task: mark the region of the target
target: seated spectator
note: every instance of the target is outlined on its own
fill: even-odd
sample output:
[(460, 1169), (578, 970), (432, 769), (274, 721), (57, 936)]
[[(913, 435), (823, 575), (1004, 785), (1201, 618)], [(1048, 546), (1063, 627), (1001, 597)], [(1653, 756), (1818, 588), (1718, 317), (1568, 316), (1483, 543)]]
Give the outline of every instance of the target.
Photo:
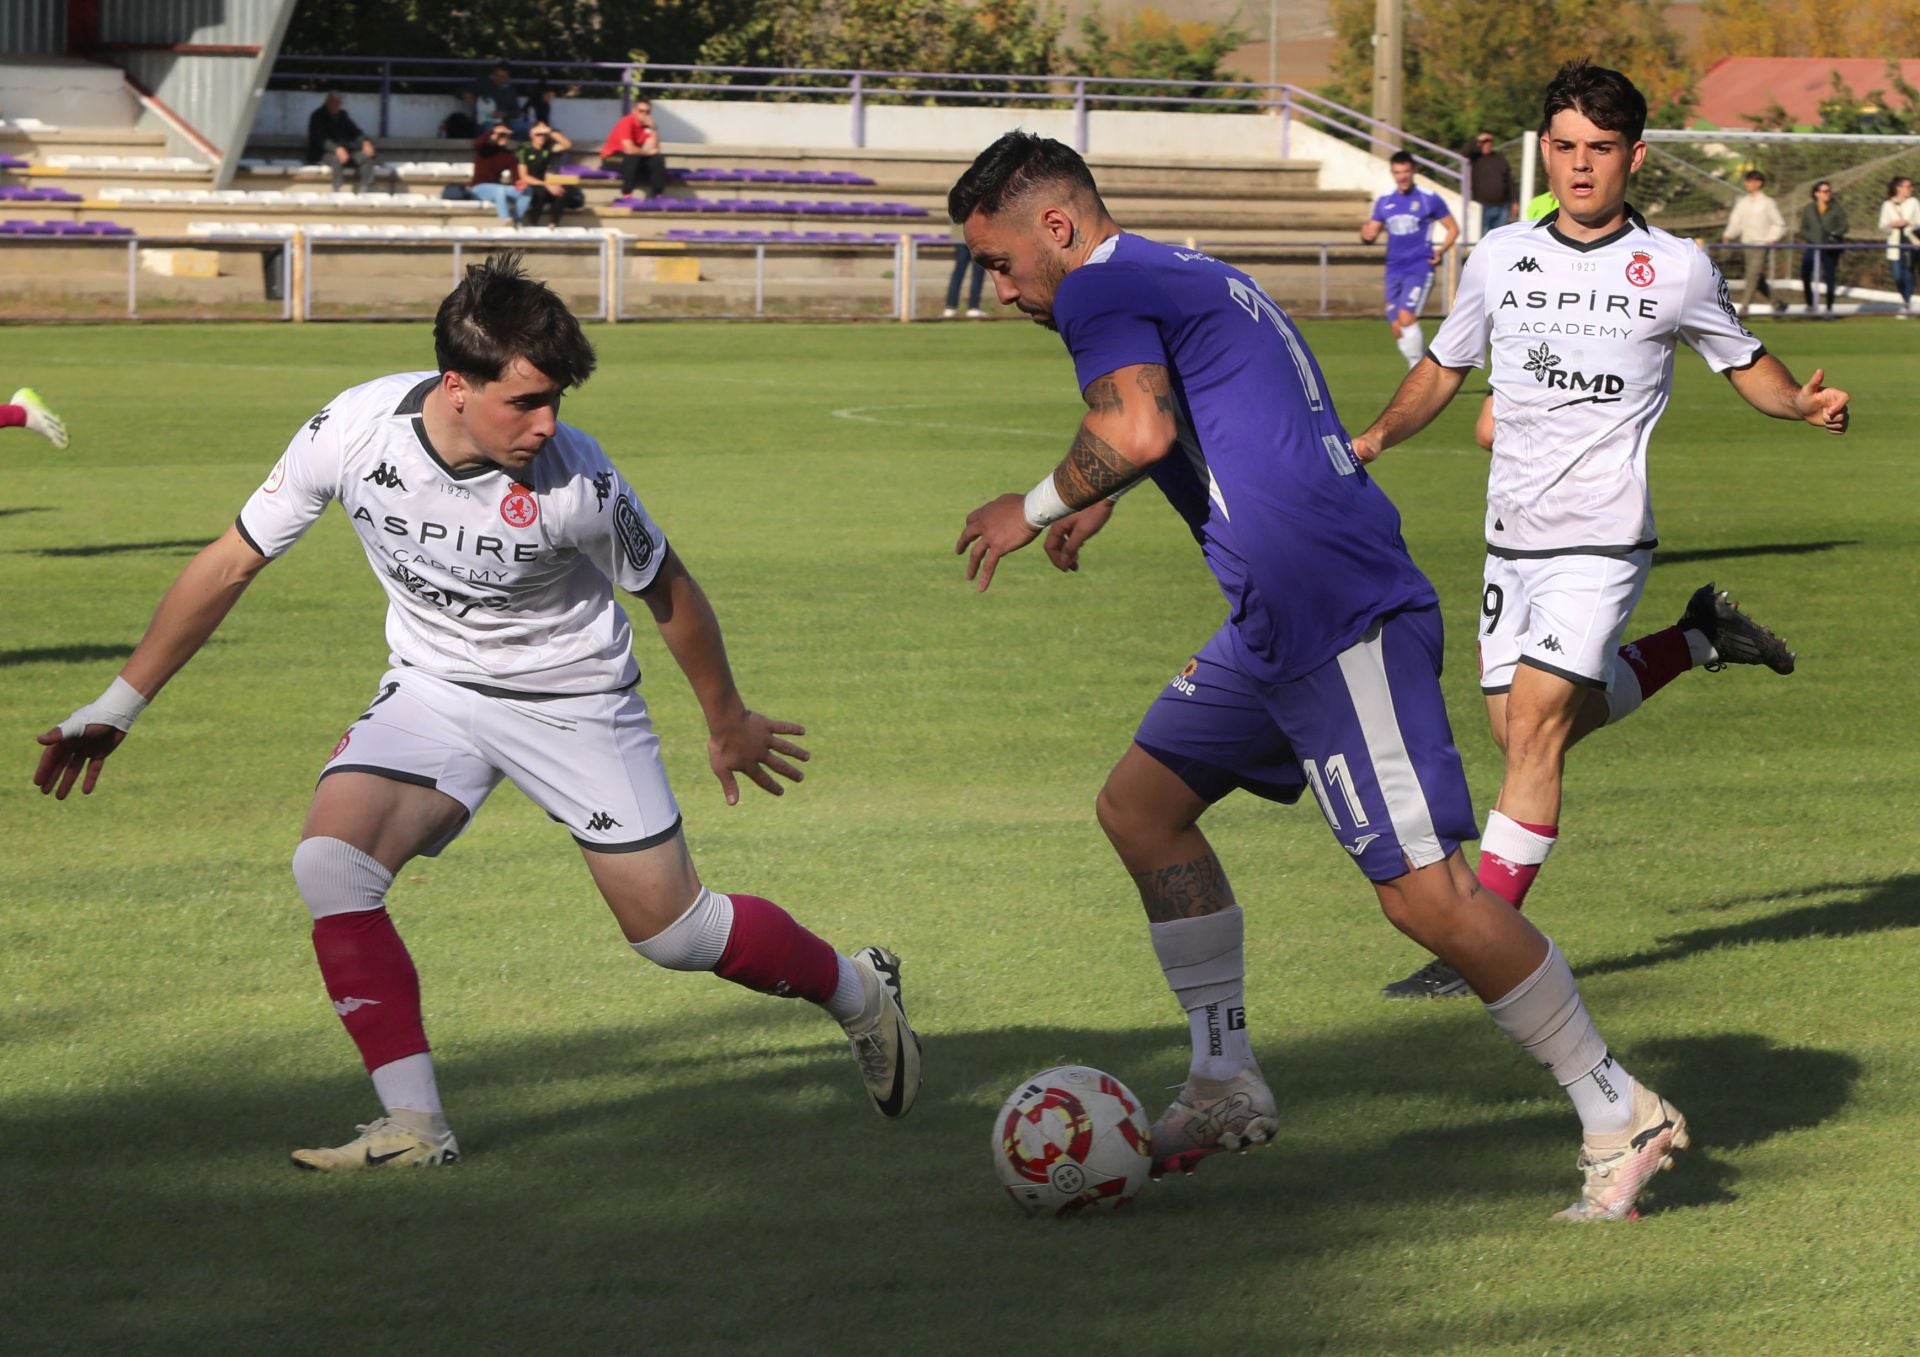
[(474, 140), (475, 162), (468, 189), (470, 196), (493, 203), (500, 221), (518, 226), (525, 216), (531, 195), (524, 182), (524, 175), (512, 143), (512, 129), (504, 122), (496, 122), (486, 134)]
[(472, 88), (458, 91), (458, 106), (445, 117), (439, 126), (437, 134), (443, 138), (471, 140), (479, 135), (481, 130), (478, 118), (478, 96)]
[(611, 167), (609, 162), (617, 160), (621, 169), (623, 193), (633, 194), (642, 174), (647, 178), (647, 198), (659, 197), (666, 188), (667, 169), (658, 133), (653, 121), (650, 102), (642, 98), (635, 102), (630, 112), (617, 121), (609, 132), (600, 152), (603, 165)]
[(479, 104), (480, 117), (487, 123), (506, 123), (517, 136), (525, 134), (531, 124), (522, 114), (521, 97), (511, 81), (511, 67), (506, 61), (497, 61), (475, 81), (473, 88)]
[(560, 227), (565, 208), (585, 206), (584, 194), (576, 187), (552, 181), (559, 168), (556, 157), (573, 147), (566, 136), (543, 122), (536, 122), (530, 130), (529, 140), (518, 152), (521, 182), (528, 190), (530, 197), (525, 219), (528, 224), (538, 224), (542, 211), (551, 211), (550, 226)]
[(550, 84), (543, 80), (535, 85), (523, 108), (523, 113), (530, 125), (544, 123), (551, 125), (551, 110), (553, 95)]
[(377, 155), (375, 146), (344, 108), (342, 96), (336, 91), (327, 94), (322, 105), (314, 110), (309, 119), (307, 156), (309, 163), (324, 164), (331, 170), (333, 192), (342, 192), (346, 170), (350, 167), (358, 167), (357, 193), (370, 192), (376, 171)]

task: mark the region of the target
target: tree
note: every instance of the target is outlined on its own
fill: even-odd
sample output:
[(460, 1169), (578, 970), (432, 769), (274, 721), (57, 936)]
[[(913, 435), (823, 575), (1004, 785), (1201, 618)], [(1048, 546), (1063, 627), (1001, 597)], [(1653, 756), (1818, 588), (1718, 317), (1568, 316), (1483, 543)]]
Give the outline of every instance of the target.
[[(1079, 46), (1071, 56), (1070, 70), (1080, 75), (1202, 82), (1246, 80), (1245, 76), (1220, 69), (1224, 57), (1247, 42), (1251, 35), (1232, 23), (1225, 26), (1203, 21), (1177, 22), (1151, 5), (1109, 22), (1098, 7), (1081, 17)], [(1110, 93), (1168, 94), (1165, 90), (1120, 87)], [(1210, 91), (1211, 97), (1251, 97), (1248, 91)]]
[(1704, 54), (1761, 57), (1878, 57), (1893, 61), (1920, 52), (1920, 0), (1853, 0), (1838, 7), (1825, 0), (1774, 0), (1758, 5), (1749, 0), (1707, 0), (1698, 49)]
[[(1626, 72), (1649, 99), (1651, 125), (1677, 125), (1692, 102), (1693, 74), (1678, 33), (1666, 19), (1661, 0), (1557, 0), (1549, 5), (1527, 0), (1414, 0), (1408, 11), (1405, 33), (1404, 119), (1409, 133), (1446, 146), (1463, 146), (1482, 128), (1502, 136), (1538, 128), (1544, 88), (1563, 62), (1584, 57)], [(1335, 81), (1325, 90), (1331, 98), (1366, 110), (1371, 106), (1374, 0), (1333, 0)]]

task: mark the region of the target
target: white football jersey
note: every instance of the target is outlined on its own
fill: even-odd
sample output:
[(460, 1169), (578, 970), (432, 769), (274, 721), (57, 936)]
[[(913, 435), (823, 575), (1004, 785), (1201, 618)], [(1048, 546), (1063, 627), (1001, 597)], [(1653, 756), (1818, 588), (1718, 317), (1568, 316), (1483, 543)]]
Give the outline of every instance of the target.
[(560, 695), (617, 691), (637, 681), (629, 621), (614, 599), (612, 585), (636, 592), (651, 584), (667, 551), (665, 538), (595, 440), (564, 423), (519, 478), (490, 464), (451, 469), (430, 444), (421, 412), (439, 374), (415, 372), (384, 377), (345, 391), (304, 425), (235, 522), (253, 548), (272, 558), (286, 552), (334, 500), (345, 510), (389, 599), (386, 633), (394, 666), (407, 665), (492, 694)]
[(1427, 350), (1434, 360), (1448, 367), (1481, 366), (1490, 346), (1496, 432), (1489, 476), (1486, 540), (1492, 556), (1521, 557), (1579, 553), (1621, 555), (1657, 542), (1646, 472), (1646, 447), (1670, 396), (1676, 339), (1686, 341), (1717, 371), (1746, 365), (1761, 355), (1764, 346), (1741, 325), (1719, 270), (1694, 243), (1652, 227), (1630, 207), (1627, 222), (1615, 233), (1594, 242), (1573, 241), (1555, 229), (1556, 215), (1497, 228), (1483, 239), (1466, 262), (1456, 302)]

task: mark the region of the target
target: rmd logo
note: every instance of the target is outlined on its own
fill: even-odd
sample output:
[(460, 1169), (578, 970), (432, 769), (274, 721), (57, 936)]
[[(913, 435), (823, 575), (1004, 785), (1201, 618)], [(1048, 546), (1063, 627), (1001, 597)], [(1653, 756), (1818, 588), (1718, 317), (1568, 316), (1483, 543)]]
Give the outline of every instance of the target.
[(1605, 373), (1591, 375), (1562, 369), (1560, 359), (1545, 343), (1528, 351), (1524, 370), (1531, 373), (1550, 390), (1585, 392), (1589, 393), (1550, 407), (1556, 409), (1583, 403), (1616, 403), (1622, 399), (1625, 380), (1615, 374)]

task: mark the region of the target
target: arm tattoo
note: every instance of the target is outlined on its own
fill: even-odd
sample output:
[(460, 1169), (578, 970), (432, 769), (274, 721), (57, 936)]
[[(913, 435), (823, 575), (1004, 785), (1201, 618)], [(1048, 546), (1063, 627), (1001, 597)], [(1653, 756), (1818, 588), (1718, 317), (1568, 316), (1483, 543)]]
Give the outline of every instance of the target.
[(1084, 420), (1069, 451), (1054, 473), (1056, 486), (1066, 503), (1077, 510), (1092, 504), (1137, 479), (1142, 471), (1089, 428)]
[(1166, 369), (1158, 365), (1143, 365), (1137, 378), (1137, 384), (1140, 390), (1152, 398), (1158, 411), (1168, 414), (1174, 413), (1174, 401)]
[(1101, 377), (1090, 383), (1082, 395), (1091, 412), (1102, 414), (1117, 414), (1123, 410), (1124, 404), (1118, 385), (1111, 377)]
[(1235, 906), (1235, 899), (1217, 856), (1210, 851), (1203, 856), (1182, 864), (1132, 874), (1149, 921), (1158, 923), (1205, 916)]

